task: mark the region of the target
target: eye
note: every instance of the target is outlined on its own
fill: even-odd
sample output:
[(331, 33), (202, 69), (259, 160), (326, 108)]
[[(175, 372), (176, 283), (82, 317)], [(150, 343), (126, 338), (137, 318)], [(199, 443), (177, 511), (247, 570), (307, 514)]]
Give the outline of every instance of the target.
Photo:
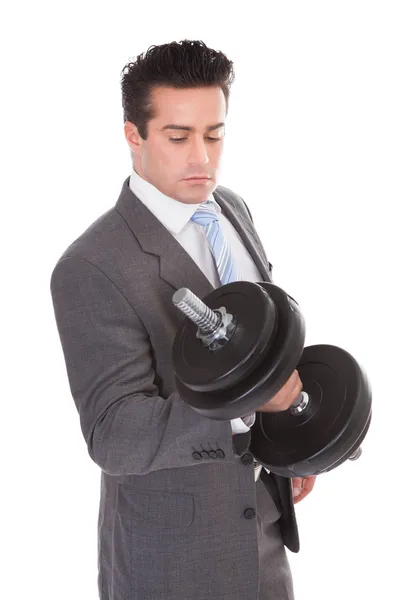
[[(186, 137), (182, 137), (184, 138), (168, 138), (169, 140), (170, 141), (174, 143), (179, 143), (184, 141), (188, 138)], [(219, 138), (207, 137), (206, 139), (210, 141), (215, 142), (221, 141), (221, 138)]]

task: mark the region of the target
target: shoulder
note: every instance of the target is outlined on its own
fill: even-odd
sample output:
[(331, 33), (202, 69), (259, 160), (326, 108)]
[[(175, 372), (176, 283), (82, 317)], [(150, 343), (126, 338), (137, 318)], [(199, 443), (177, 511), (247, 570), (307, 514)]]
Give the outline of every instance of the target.
[[(129, 230), (126, 224), (114, 207), (112, 207), (93, 221), (74, 239), (61, 251), (55, 261), (54, 269), (62, 262), (66, 259), (75, 259), (71, 264), (76, 264), (84, 262), (89, 263), (94, 267), (106, 271), (117, 266), (121, 253), (121, 247), (125, 247), (130, 242), (131, 246), (135, 246), (136, 239), (129, 234)], [(133, 255), (136, 247), (130, 249)]]
[(86, 226), (78, 235), (74, 240), (74, 238), (64, 250), (60, 258), (62, 258), (66, 255), (82, 256), (91, 259), (93, 252), (98, 252), (102, 250), (107, 251), (111, 238), (117, 239), (124, 232), (129, 229), (123, 219), (114, 207), (112, 207), (98, 217), (91, 223)]
[(253, 223), (253, 219), (250, 211), (246, 203), (242, 197), (238, 194), (226, 186), (218, 185), (215, 191), (222, 196), (222, 198), (234, 209), (243, 212)]

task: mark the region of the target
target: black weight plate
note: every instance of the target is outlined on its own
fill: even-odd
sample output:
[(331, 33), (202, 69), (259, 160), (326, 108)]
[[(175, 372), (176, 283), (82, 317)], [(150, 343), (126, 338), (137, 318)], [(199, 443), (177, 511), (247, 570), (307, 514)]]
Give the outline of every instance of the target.
[(262, 362), (245, 378), (229, 389), (200, 393), (192, 390), (177, 379), (176, 384), (177, 390), (182, 398), (195, 410), (204, 416), (219, 420), (233, 419), (250, 413), (272, 398), (290, 377), (296, 367), (303, 350), (305, 335), (305, 322), (296, 302), (279, 287), (271, 283), (261, 282), (257, 283), (264, 288), (273, 301), (277, 310), (277, 329), (270, 348), (262, 356)]
[(213, 351), (204, 346), (203, 342), (196, 337), (198, 327), (187, 318), (176, 336), (173, 344), (172, 353), (175, 375), (181, 384), (197, 392), (215, 391), (229, 388), (248, 375), (260, 362), (264, 353), (270, 346), (275, 328), (276, 309), (271, 297), (267, 295), (262, 287), (256, 283), (244, 281), (228, 283), (214, 290), (201, 301), (214, 310), (223, 306), (236, 320), (236, 327), (230, 339), (221, 347)]
[(371, 392), (368, 380), (362, 368), (350, 354), (339, 347), (327, 345), (316, 345), (305, 348), (297, 367), (304, 389), (311, 399), (304, 412), (298, 415), (291, 414), (290, 410), (279, 413), (257, 413), (257, 422), (253, 425), (250, 450), (259, 461), (272, 471), (285, 476), (299, 476), (319, 473), (329, 470), (342, 462), (358, 447), (369, 426), (371, 411)]
[(289, 478), (296, 477), (303, 477), (309, 475), (318, 475), (332, 470), (344, 463), (361, 445), (369, 429), (372, 415), (372, 411), (370, 409), (364, 428), (359, 436), (354, 436), (354, 444), (349, 443), (347, 452), (342, 455), (343, 449), (343, 445), (336, 445), (336, 452), (324, 453), (311, 457), (308, 460), (290, 465), (286, 467), (282, 466), (270, 465), (263, 463), (269, 470), (278, 475)]
[(336, 452), (333, 452), (333, 447), (329, 455), (329, 462), (327, 462), (324, 472), (330, 471), (340, 465), (344, 462), (349, 459), (352, 454), (360, 447), (364, 439), (367, 434), (369, 429), (372, 416), (372, 410), (370, 410), (365, 426), (361, 433), (358, 437), (354, 436), (354, 440), (355, 440), (353, 444), (349, 443), (348, 445), (348, 449), (344, 455), (342, 455), (343, 447), (337, 444)]

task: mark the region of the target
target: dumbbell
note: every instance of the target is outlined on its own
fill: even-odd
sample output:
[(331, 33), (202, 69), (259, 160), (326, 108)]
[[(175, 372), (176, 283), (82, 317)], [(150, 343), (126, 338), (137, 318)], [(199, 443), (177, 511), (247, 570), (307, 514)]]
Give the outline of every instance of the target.
[(370, 385), (366, 373), (351, 354), (342, 348), (330, 345), (317, 345), (305, 347), (305, 322), (298, 303), (282, 289), (273, 283), (239, 281), (223, 285), (201, 299), (186, 288), (179, 289), (172, 297), (173, 304), (187, 317), (177, 331), (172, 347), (172, 358), (176, 387), (182, 399), (201, 415), (218, 420), (230, 420), (256, 411), (281, 389), (294, 370), (298, 370), (303, 386), (302, 392), (288, 410), (275, 413), (256, 412), (256, 421), (252, 427), (249, 450), (257, 461), (274, 473), (287, 477), (303, 476), (323, 473), (335, 468), (348, 459), (355, 460), (361, 455), (361, 444), (368, 431), (371, 419), (372, 397)]

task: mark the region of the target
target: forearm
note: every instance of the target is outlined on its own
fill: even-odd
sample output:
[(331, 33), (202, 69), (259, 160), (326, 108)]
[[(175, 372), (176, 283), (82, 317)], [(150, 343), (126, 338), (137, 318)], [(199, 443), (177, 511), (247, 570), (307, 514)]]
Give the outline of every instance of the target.
[(82, 259), (67, 256), (57, 264), (51, 279), (51, 290), (56, 321), (64, 355), (71, 392), (79, 413), (82, 432), (91, 458), (106, 472), (113, 475), (144, 474), (154, 470), (199, 465), (197, 450), (208, 449), (221, 449), (224, 460), (234, 460), (231, 422), (214, 420), (202, 416), (184, 402), (176, 391), (166, 398), (160, 396), (154, 369), (153, 354), (148, 333), (130, 304), (119, 290), (98, 268)]
[(159, 396), (141, 396), (137, 395), (120, 400), (109, 408), (103, 418), (98, 421), (87, 441), (90, 456), (101, 469), (111, 475), (140, 475), (162, 469), (193, 466), (200, 465), (198, 453), (205, 449), (222, 450), (223, 456), (218, 451), (216, 459), (233, 460), (234, 456), (231, 427), (229, 421), (217, 421), (200, 416), (183, 401), (175, 392), (166, 399)]

